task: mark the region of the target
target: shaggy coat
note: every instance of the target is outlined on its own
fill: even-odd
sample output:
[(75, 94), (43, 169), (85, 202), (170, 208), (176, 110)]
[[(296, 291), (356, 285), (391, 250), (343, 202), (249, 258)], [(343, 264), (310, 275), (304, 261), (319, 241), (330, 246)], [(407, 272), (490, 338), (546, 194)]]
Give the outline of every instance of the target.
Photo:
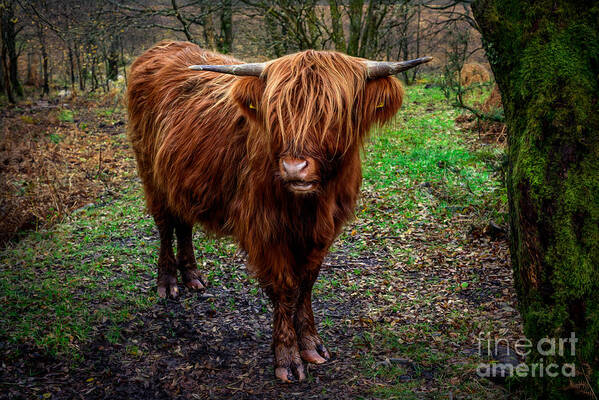
[[(233, 236), (248, 256), (248, 266), (272, 301), (274, 309), (273, 344), (277, 377), (284, 381), (305, 377), (301, 360), (322, 363), (329, 356), (315, 329), (311, 306), (311, 290), (325, 255), (344, 224), (352, 217), (361, 182), (360, 151), (371, 124), (384, 122), (396, 113), (402, 102), (402, 88), (392, 76), (369, 81), (363, 60), (334, 52), (309, 50), (270, 61), (260, 77), (242, 77), (187, 69), (191, 64), (240, 64), (236, 59), (203, 50), (193, 44), (182, 42), (164, 42), (153, 47), (137, 59), (132, 66), (128, 89), (129, 135), (138, 163), (138, 170), (144, 186), (148, 210), (154, 217), (160, 233), (161, 245), (159, 260), (158, 291), (161, 296), (177, 296), (177, 267), (187, 287), (203, 288), (191, 244), (192, 225), (199, 223), (210, 233)], [(290, 164), (302, 166), (307, 164), (301, 175), (286, 174)], [(173, 232), (177, 233), (178, 249), (176, 259), (172, 247)]]

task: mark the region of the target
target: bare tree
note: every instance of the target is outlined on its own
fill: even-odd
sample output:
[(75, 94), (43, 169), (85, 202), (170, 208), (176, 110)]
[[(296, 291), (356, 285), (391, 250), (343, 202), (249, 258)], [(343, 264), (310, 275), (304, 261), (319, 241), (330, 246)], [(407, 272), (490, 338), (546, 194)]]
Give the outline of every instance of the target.
[(23, 96), (23, 90), (18, 78), (18, 59), (19, 55), (17, 49), (17, 36), (23, 28), (23, 24), (19, 23), (19, 19), (15, 18), (17, 5), (15, 0), (0, 0), (0, 7), (1, 58), (2, 61), (3, 81), (4, 90), (9, 102), (15, 103), (15, 96)]
[[(269, 37), (270, 47), (273, 51), (274, 55), (279, 56), (287, 52), (308, 49), (322, 49), (333, 48), (351, 55), (370, 58), (380, 55), (383, 45), (380, 34), (383, 24), (389, 11), (393, 6), (393, 2), (388, 0), (374, 0), (370, 1), (360, 0), (328, 0), (328, 6), (316, 0), (300, 2), (287, 0), (240, 0), (254, 10), (253, 16), (259, 16), (263, 17)], [(348, 21), (347, 33), (344, 28)]]
[[(176, 0), (163, 0), (157, 4), (153, 2), (151, 6), (145, 2), (137, 0), (104, 0), (114, 6), (126, 16), (126, 20), (131, 23), (137, 28), (156, 28), (184, 35), (185, 39), (197, 44), (206, 44), (210, 47), (217, 47), (222, 37), (222, 47), (230, 49), (232, 40), (232, 7), (231, 0), (216, 1), (198, 0), (191, 0), (183, 2)], [(213, 15), (220, 11), (221, 32), (217, 41), (214, 33)]]
[(486, 120), (496, 122), (504, 122), (504, 114), (495, 112), (491, 113), (485, 112), (475, 105), (467, 101), (468, 95), (475, 91), (480, 90), (481, 86), (490, 85), (490, 82), (475, 83), (467, 87), (463, 85), (462, 71), (465, 64), (477, 53), (482, 53), (483, 48), (479, 40), (475, 40), (474, 35), (479, 35), (479, 26), (473, 17), (470, 5), (473, 1), (461, 1), (450, 0), (443, 2), (430, 1), (423, 3), (424, 7), (433, 12), (435, 20), (430, 22), (429, 35), (437, 38), (438, 47), (444, 50), (446, 60), (443, 67), (443, 83), (442, 88), (446, 97), (452, 106), (468, 111), (479, 120)]
[(324, 23), (321, 15), (317, 14), (318, 0), (310, 0), (302, 2), (290, 0), (241, 0), (254, 11), (254, 16), (263, 16), (273, 44), (271, 47), (274, 51), (275, 55), (279, 56), (290, 51), (295, 51), (307, 49), (321, 49), (326, 38), (323, 28)]

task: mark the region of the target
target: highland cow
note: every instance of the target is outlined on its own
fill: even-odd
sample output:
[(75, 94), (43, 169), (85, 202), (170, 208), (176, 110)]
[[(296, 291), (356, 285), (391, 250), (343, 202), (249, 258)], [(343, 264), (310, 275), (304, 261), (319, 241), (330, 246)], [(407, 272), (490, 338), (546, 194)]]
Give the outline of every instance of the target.
[[(158, 293), (161, 297), (178, 296), (177, 269), (184, 284), (191, 289), (202, 289), (205, 285), (198, 270), (192, 247), (192, 228), (197, 222), (212, 234), (233, 236), (247, 255), (248, 268), (257, 278), (272, 302), (274, 311), (273, 344), (276, 377), (285, 382), (306, 378), (302, 361), (319, 364), (328, 360), (329, 354), (316, 330), (311, 305), (311, 292), (325, 255), (344, 224), (352, 217), (361, 182), (360, 150), (372, 124), (385, 122), (396, 113), (402, 102), (402, 87), (391, 75), (429, 60), (425, 58), (403, 62), (373, 62), (333, 52), (308, 50), (260, 64), (243, 64), (233, 58), (206, 51), (191, 43), (166, 42), (157, 45), (140, 56), (132, 65), (128, 88), (129, 134), (135, 153), (149, 211), (154, 218), (160, 235), (160, 250), (158, 262)], [(173, 232), (177, 239), (177, 257), (173, 252)]]

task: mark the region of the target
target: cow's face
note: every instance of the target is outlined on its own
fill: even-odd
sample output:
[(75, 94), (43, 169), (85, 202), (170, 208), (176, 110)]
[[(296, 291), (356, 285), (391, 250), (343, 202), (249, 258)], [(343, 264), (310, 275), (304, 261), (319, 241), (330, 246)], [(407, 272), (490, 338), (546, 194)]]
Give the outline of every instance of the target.
[(260, 77), (242, 77), (237, 80), (231, 90), (232, 95), (244, 114), (254, 126), (253, 137), (247, 139), (254, 142), (263, 155), (266, 150), (273, 166), (273, 173), (277, 179), (281, 179), (287, 189), (297, 194), (315, 193), (323, 189), (329, 180), (336, 176), (340, 167), (348, 160), (356, 160), (365, 135), (373, 122), (384, 122), (396, 113), (401, 104), (402, 90), (399, 81), (390, 77), (368, 80), (365, 61), (333, 52), (308, 51), (283, 57), (268, 63)]

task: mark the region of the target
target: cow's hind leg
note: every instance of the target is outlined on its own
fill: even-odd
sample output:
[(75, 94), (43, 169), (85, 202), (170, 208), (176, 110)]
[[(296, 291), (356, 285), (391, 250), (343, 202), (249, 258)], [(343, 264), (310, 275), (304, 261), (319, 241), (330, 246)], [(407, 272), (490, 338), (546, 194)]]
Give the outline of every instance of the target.
[(163, 298), (170, 296), (174, 298), (178, 296), (179, 292), (177, 284), (177, 274), (176, 263), (173, 251), (173, 234), (175, 223), (175, 218), (169, 213), (164, 210), (161, 210), (153, 214), (155, 222), (158, 228), (160, 239), (160, 250), (158, 262), (158, 278), (157, 282), (158, 290), (158, 295)]
[(177, 267), (181, 273), (184, 284), (190, 289), (200, 290), (204, 288), (205, 284), (199, 270), (198, 270), (193, 248), (192, 237), (192, 232), (193, 226), (179, 220), (176, 224), (175, 229), (177, 237)]
[(320, 268), (320, 263), (315, 269), (306, 271), (301, 281), (300, 290), (294, 322), (296, 332), (301, 356), (304, 361), (316, 364), (321, 364), (325, 362), (330, 358), (329, 354), (316, 330), (311, 302), (311, 295), (312, 289)]

